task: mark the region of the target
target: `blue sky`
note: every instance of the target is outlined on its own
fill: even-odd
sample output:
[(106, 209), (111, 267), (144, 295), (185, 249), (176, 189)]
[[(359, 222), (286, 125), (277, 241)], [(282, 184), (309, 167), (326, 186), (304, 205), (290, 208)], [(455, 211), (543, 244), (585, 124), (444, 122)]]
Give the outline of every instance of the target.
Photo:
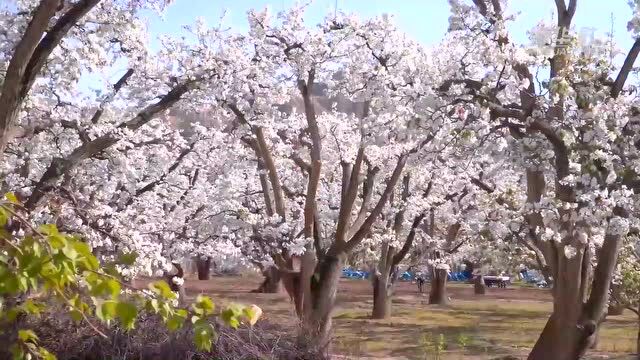
[[(327, 13), (334, 13), (337, 4), (339, 11), (354, 13), (363, 18), (389, 13), (393, 15), (397, 25), (411, 37), (427, 46), (436, 45), (442, 38), (448, 26), (449, 9), (448, 0), (306, 0), (302, 3), (311, 2), (306, 13), (308, 25), (314, 25), (320, 22)], [(274, 13), (293, 6), (298, 0), (174, 0), (161, 17), (154, 13), (146, 13), (152, 41), (151, 45), (152, 49), (158, 47), (157, 37), (161, 35), (180, 35), (184, 31), (182, 27), (193, 23), (199, 16), (212, 26), (218, 25), (222, 16), (226, 12), (223, 25), (238, 31), (247, 31), (246, 14), (248, 10), (269, 7)], [(632, 14), (626, 0), (578, 0), (577, 14), (574, 18), (575, 29), (593, 28), (598, 36), (604, 36), (611, 31), (613, 14), (613, 30), (616, 41), (625, 54), (634, 42), (625, 27)], [(520, 43), (528, 43), (527, 31), (542, 19), (551, 20), (555, 9), (554, 0), (510, 0), (509, 13), (519, 13), (518, 19), (510, 28), (512, 36)], [(105, 84), (109, 84), (125, 71), (127, 65), (121, 64), (110, 71), (85, 74), (80, 83), (80, 88), (84, 93), (90, 89), (104, 89)], [(622, 61), (621, 56), (616, 61)]]
[[(339, 10), (356, 13), (363, 18), (386, 13), (393, 14), (398, 25), (412, 37), (426, 45), (434, 45), (441, 39), (447, 27), (449, 12), (447, 0), (316, 0), (311, 3), (306, 19), (311, 24), (317, 23), (329, 12), (335, 12), (336, 2)], [(181, 26), (192, 23), (197, 17), (202, 17), (211, 25), (217, 24), (224, 10), (227, 11), (224, 24), (239, 30), (247, 29), (246, 13), (251, 8), (261, 9), (268, 6), (275, 12), (290, 7), (296, 0), (175, 0), (165, 13), (164, 20), (156, 16), (151, 16), (149, 20), (150, 31), (153, 35), (166, 34), (176, 34), (181, 32)], [(626, 29), (626, 24), (630, 17), (631, 11), (626, 0), (579, 0), (574, 23), (577, 30), (584, 28), (595, 28), (597, 34), (603, 35), (611, 30), (611, 14), (614, 16), (613, 30), (616, 40), (625, 51), (630, 47), (633, 41)], [(520, 41), (526, 41), (526, 31), (542, 19), (550, 19), (555, 9), (554, 0), (511, 0), (511, 12), (521, 12), (518, 20), (511, 29), (513, 36)]]

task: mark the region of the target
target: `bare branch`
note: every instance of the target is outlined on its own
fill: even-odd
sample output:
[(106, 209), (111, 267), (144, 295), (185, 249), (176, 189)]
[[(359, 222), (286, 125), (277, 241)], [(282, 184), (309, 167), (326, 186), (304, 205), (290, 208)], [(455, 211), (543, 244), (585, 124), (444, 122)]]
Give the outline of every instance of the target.
[(351, 238), (355, 233), (362, 225), (365, 221), (367, 212), (369, 209), (369, 205), (371, 201), (374, 190), (376, 177), (380, 170), (380, 168), (376, 166), (377, 167), (369, 167), (363, 186), (362, 193), (362, 200), (358, 214), (358, 215), (353, 223), (350, 227), (348, 232), (346, 238)]
[(387, 183), (386, 187), (378, 202), (374, 208), (361, 226), (347, 243), (345, 249), (344, 249), (347, 253), (357, 246), (363, 240), (378, 216), (379, 216), (390, 197), (401, 175), (407, 160), (409, 154), (405, 154), (400, 156), (391, 177)]
[[(76, 167), (82, 161), (94, 157), (100, 153), (118, 142), (120, 138), (110, 133), (101, 136), (93, 140), (78, 147), (64, 158), (54, 158), (49, 166), (36, 185), (31, 195), (25, 204), (26, 209), (33, 210), (39, 201), (46, 193), (46, 189), (50, 188), (62, 175), (66, 174)], [(121, 123), (117, 128), (135, 130), (145, 124), (157, 115), (167, 109), (180, 100), (182, 96), (194, 86), (195, 82), (191, 81), (176, 86), (157, 102), (148, 106), (128, 121)]]
[(640, 52), (640, 38), (637, 38), (626, 57), (622, 66), (616, 78), (611, 90), (611, 95), (613, 98), (617, 98), (622, 90), (629, 74), (632, 69), (635, 62)]
[(477, 7), (479, 12), (482, 16), (487, 17), (488, 13), (488, 9), (485, 0), (473, 0), (473, 2), (476, 6)]
[(364, 156), (364, 146), (360, 146), (356, 158), (354, 165), (349, 178), (348, 187), (340, 207), (338, 222), (336, 230), (336, 242), (344, 242), (346, 230), (348, 228), (352, 210), (358, 191), (358, 178), (360, 174)]
[(404, 258), (407, 254), (411, 248), (414, 240), (417, 227), (418, 227), (423, 220), (426, 214), (422, 213), (415, 218), (414, 219), (411, 229), (403, 246), (397, 254), (393, 258), (391, 263), (392, 267), (398, 265)]
[[(125, 84), (128, 79), (133, 75), (134, 71), (133, 69), (129, 69), (113, 86), (113, 91), (112, 96), (116, 95)], [(100, 119), (103, 113), (105, 103), (102, 103), (91, 118), (91, 123), (96, 124)]]
[(135, 197), (138, 197), (149, 191), (153, 190), (156, 186), (163, 182), (167, 177), (169, 175), (181, 164), (188, 154), (194, 150), (196, 142), (194, 141), (186, 148), (180, 153), (172, 165), (168, 168), (166, 172), (161, 175), (157, 180), (153, 181), (139, 189), (135, 192), (134, 196), (130, 197), (127, 202), (127, 205), (129, 205), (133, 202)]

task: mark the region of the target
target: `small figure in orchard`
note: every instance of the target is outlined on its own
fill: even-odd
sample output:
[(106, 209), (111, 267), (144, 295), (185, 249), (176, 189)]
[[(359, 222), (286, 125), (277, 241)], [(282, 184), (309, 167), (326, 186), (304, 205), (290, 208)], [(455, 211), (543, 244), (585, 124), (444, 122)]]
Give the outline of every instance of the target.
[(425, 281), (422, 274), (418, 274), (416, 278), (416, 281), (418, 288), (419, 293), (423, 293), (423, 286)]

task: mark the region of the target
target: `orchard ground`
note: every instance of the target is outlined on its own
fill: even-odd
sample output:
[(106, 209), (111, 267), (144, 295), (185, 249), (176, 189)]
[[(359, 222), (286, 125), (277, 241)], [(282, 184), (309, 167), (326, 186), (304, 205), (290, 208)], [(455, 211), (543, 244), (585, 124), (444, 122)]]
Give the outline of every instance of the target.
[[(369, 320), (372, 306), (371, 286), (369, 281), (341, 279), (334, 318), (334, 331), (333, 352), (342, 355), (347, 359), (493, 359), (497, 357), (512, 356), (516, 358), (525, 358), (543, 328), (552, 307), (549, 290), (516, 285), (505, 289), (489, 288), (486, 295), (474, 295), (472, 284), (448, 283), (448, 296), (452, 299), (447, 307), (427, 305), (428, 286), (423, 294), (418, 294), (416, 284), (408, 282), (397, 283), (391, 318), (387, 320)], [(296, 319), (293, 309), (286, 294), (258, 294), (249, 292), (258, 287), (262, 279), (256, 276), (219, 276), (203, 282), (189, 276), (185, 283), (188, 299), (205, 292), (220, 304), (228, 302), (255, 303), (263, 309), (263, 319), (285, 325), (293, 331)], [(598, 346), (588, 354), (590, 359), (636, 359), (629, 355), (635, 351), (637, 323), (633, 313), (627, 311), (619, 316), (608, 316), (602, 329)], [(143, 285), (144, 280), (137, 280), (138, 285)]]

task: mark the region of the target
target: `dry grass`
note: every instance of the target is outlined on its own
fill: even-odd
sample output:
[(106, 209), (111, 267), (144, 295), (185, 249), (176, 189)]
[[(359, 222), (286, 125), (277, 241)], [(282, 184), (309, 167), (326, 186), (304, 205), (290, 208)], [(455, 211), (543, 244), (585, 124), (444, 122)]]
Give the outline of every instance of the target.
[[(417, 293), (413, 284), (400, 283), (396, 291), (393, 307), (393, 316), (388, 320), (372, 320), (368, 318), (372, 307), (371, 290), (369, 281), (342, 280), (334, 318), (334, 351), (343, 354), (349, 359), (489, 359), (508, 355), (524, 357), (534, 343), (545, 323), (551, 309), (550, 296), (547, 290), (529, 288), (489, 289), (486, 296), (474, 296), (472, 286), (467, 284), (449, 284), (450, 305), (446, 307), (428, 306), (426, 296)], [(190, 296), (203, 292), (211, 295), (221, 303), (232, 301), (257, 304), (264, 309), (264, 318), (271, 322), (293, 325), (296, 318), (286, 294), (254, 294), (248, 292), (259, 284), (261, 279), (256, 277), (216, 277), (209, 281), (187, 280), (187, 291)], [(599, 358), (621, 359), (635, 351), (636, 321), (629, 311), (620, 316), (609, 317), (601, 332), (598, 347), (590, 353)]]

